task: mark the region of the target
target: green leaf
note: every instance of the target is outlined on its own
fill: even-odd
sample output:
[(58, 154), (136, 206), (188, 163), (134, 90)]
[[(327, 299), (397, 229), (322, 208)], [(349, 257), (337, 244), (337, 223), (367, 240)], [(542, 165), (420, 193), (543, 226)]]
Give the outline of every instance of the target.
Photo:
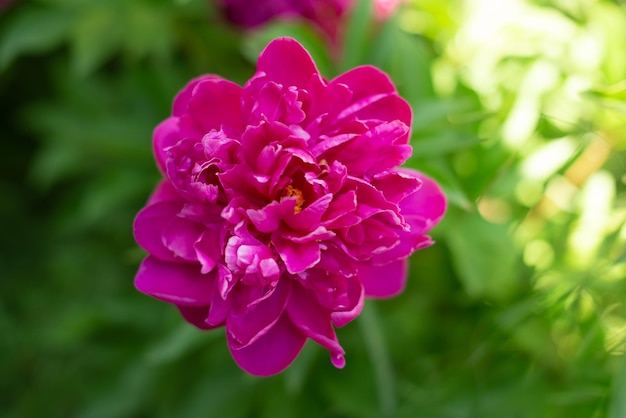
[(345, 38), (343, 46), (343, 59), (341, 67), (344, 70), (348, 70), (362, 64), (366, 64), (365, 59), (368, 48), (369, 29), (372, 18), (373, 8), (371, 0), (358, 0), (353, 8), (346, 26)]
[(480, 143), (482, 140), (474, 136), (458, 133), (451, 131), (438, 131), (430, 135), (424, 136), (412, 141), (413, 149), (413, 154), (422, 158), (435, 156), (439, 156), (452, 153), (472, 146)]
[(99, 66), (105, 62), (121, 45), (123, 38), (124, 25), (120, 25), (121, 15), (118, 10), (107, 5), (88, 8), (77, 22), (73, 30), (72, 37), (72, 58), (74, 70), (80, 75), (86, 75), (92, 72)]
[(489, 223), (474, 211), (461, 217), (446, 230), (446, 239), (451, 251), (455, 269), (466, 291), (471, 297), (491, 299), (502, 301), (511, 296), (518, 286), (517, 269), (518, 255), (507, 226)]
[(19, 13), (13, 16), (0, 36), (0, 71), (5, 69), (20, 55), (32, 53), (44, 53), (58, 46), (66, 37), (70, 29), (71, 16), (60, 9), (45, 9), (30, 7), (23, 5), (19, 9)]
[(622, 365), (618, 370), (613, 379), (609, 410), (609, 418), (626, 418), (626, 396), (623, 395), (626, 394), (626, 364), (622, 360)]
[(390, 75), (396, 85), (400, 94), (413, 106), (419, 103), (432, 98), (434, 93), (431, 76), (431, 70), (432, 56), (421, 41), (416, 36), (412, 36), (402, 31), (398, 30), (396, 35), (393, 39), (392, 53), (390, 67)]

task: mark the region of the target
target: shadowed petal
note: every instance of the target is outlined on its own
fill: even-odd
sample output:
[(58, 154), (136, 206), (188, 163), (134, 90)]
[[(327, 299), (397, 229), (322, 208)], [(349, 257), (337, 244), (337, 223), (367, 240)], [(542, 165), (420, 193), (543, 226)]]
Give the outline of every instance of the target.
[(331, 360), (334, 366), (342, 369), (345, 365), (344, 356), (345, 352), (339, 343), (332, 325), (329, 311), (320, 306), (316, 299), (315, 295), (311, 294), (300, 285), (293, 285), (287, 308), (287, 312), (294, 325), (295, 325), (308, 337), (312, 339), (330, 351), (331, 355)]
[(173, 200), (163, 201), (145, 207), (138, 213), (134, 221), (133, 227), (134, 237), (138, 244), (148, 252), (154, 256), (165, 261), (178, 262), (184, 261), (177, 258), (174, 252), (165, 246), (163, 239), (163, 233), (171, 222), (175, 220), (182, 206), (182, 202)]
[(285, 266), (290, 274), (297, 274), (317, 264), (320, 260), (320, 244), (317, 242), (309, 242), (295, 243), (290, 240), (282, 238), (279, 234), (274, 234), (272, 241), (278, 253), (285, 264)]
[(153, 152), (154, 152), (157, 165), (162, 174), (166, 174), (166, 163), (168, 156), (165, 150), (166, 149), (176, 144), (181, 138), (178, 127), (179, 117), (169, 117), (162, 122), (154, 129), (153, 136)]
[(154, 204), (158, 202), (165, 201), (178, 200), (182, 202), (181, 197), (171, 183), (165, 180), (161, 180), (153, 192), (150, 196), (146, 205), (147, 206)]
[(176, 264), (163, 261), (149, 255), (141, 264), (135, 279), (135, 287), (140, 291), (157, 299), (183, 306), (205, 306), (210, 304), (214, 281), (213, 275), (205, 275), (200, 273), (199, 265), (181, 264)]
[(347, 281), (348, 285), (347, 294), (349, 303), (345, 310), (333, 312), (331, 316), (334, 325), (338, 327), (342, 327), (357, 317), (361, 312), (364, 302), (364, 291), (363, 287), (359, 281), (353, 278), (348, 278)]
[(406, 259), (401, 259), (382, 266), (375, 266), (363, 265), (359, 266), (358, 276), (364, 288), (366, 297), (385, 298), (393, 297), (402, 292), (405, 286), (408, 273), (408, 263)]
[(253, 343), (243, 348), (238, 349), (234, 348), (233, 336), (227, 332), (227, 337), (230, 350), (234, 360), (242, 369), (251, 374), (259, 376), (268, 376), (276, 374), (282, 371), (292, 363), (303, 347), (307, 337), (296, 327), (292, 323), (290, 319), (286, 315), (282, 315), (276, 323), (263, 335)]
[(202, 330), (210, 330), (215, 328), (218, 326), (210, 325), (206, 322), (208, 316), (209, 306), (192, 307), (188, 306), (184, 306), (176, 305), (179, 311), (185, 320), (189, 323)]
[(253, 343), (264, 335), (278, 320), (284, 311), (290, 292), (290, 283), (283, 280), (279, 284), (271, 296), (259, 302), (251, 308), (247, 307), (239, 307), (236, 312), (232, 312), (227, 319), (227, 331), (230, 336), (230, 344), (233, 349), (239, 349), (247, 346)]
[(163, 229), (162, 238), (163, 244), (173, 253), (175, 257), (190, 261), (197, 261), (198, 257), (194, 245), (200, 238), (204, 229), (204, 225), (178, 217), (174, 217)]

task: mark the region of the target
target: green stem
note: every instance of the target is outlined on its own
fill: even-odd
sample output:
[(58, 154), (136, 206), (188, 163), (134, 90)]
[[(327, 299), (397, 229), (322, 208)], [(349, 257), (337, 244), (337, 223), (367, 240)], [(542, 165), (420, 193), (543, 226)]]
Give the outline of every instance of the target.
[(358, 321), (374, 371), (381, 416), (388, 417), (394, 416), (397, 408), (394, 384), (394, 375), (390, 357), (387, 351), (382, 330), (379, 323), (379, 315), (375, 303), (369, 302), (364, 308), (359, 317)]

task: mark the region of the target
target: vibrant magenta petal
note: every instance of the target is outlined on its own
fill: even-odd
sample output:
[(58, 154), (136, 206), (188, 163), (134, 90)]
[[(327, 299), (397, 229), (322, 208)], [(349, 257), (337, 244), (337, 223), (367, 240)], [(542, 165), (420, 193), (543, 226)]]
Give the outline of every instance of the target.
[[(382, 123), (363, 134), (350, 138), (350, 140), (332, 147), (319, 156), (329, 160), (340, 160), (352, 175), (360, 177), (371, 177), (377, 173), (385, 172), (403, 163), (411, 156), (412, 148), (403, 142), (409, 130), (407, 125), (399, 121), (394, 121), (387, 123)], [(361, 153), (362, 149), (367, 149), (369, 153)]]
[(289, 239), (285, 239), (276, 234), (275, 234), (272, 240), (275, 246), (277, 251), (285, 265), (286, 269), (292, 274), (296, 274), (312, 267), (319, 262), (321, 257), (320, 244), (316, 241), (311, 242), (295, 243)]
[(406, 259), (401, 259), (382, 266), (377, 266), (361, 265), (358, 271), (359, 279), (363, 285), (366, 297), (387, 298), (395, 296), (401, 292), (405, 286), (408, 273), (408, 263)]
[(165, 150), (174, 145), (181, 139), (178, 124), (180, 120), (176, 117), (170, 117), (159, 124), (155, 129), (153, 133), (153, 148), (158, 168), (162, 173), (166, 173), (166, 163), (168, 156)]
[(347, 85), (352, 93), (351, 101), (354, 103), (364, 100), (368, 101), (373, 97), (377, 97), (381, 95), (395, 94), (396, 90), (389, 76), (377, 68), (372, 66), (360, 66), (340, 75), (331, 81), (328, 85), (341, 84)]
[(200, 263), (202, 267), (201, 272), (204, 274), (208, 273), (213, 270), (221, 259), (222, 238), (219, 230), (208, 229), (204, 231), (198, 240), (194, 242), (194, 247), (197, 259)]
[(346, 294), (347, 296), (347, 303), (343, 310), (334, 311), (330, 314), (334, 325), (338, 327), (342, 327), (356, 318), (361, 312), (363, 307), (365, 294), (363, 286), (358, 279), (350, 277), (347, 281), (348, 286)]
[(194, 265), (168, 263), (149, 255), (141, 264), (135, 279), (135, 287), (140, 291), (161, 300), (183, 306), (205, 306), (210, 304), (214, 283), (214, 276), (201, 274), (199, 268)]
[(163, 240), (163, 233), (171, 222), (177, 219), (177, 214), (180, 212), (183, 202), (174, 200), (166, 200), (145, 207), (138, 213), (133, 224), (134, 231), (134, 236), (137, 243), (149, 253), (162, 260), (173, 262), (178, 262), (185, 261), (176, 258), (176, 254), (169, 248), (165, 244)]
[(408, 196), (400, 202), (401, 212), (405, 218), (418, 217), (424, 219), (426, 223), (420, 233), (426, 233), (441, 220), (446, 210), (447, 202), (445, 195), (438, 184), (434, 180), (427, 176), (414, 170), (404, 168), (399, 172), (414, 176), (422, 182), (422, 185), (418, 191)]
[(282, 282), (272, 293), (271, 296), (264, 299), (252, 307), (244, 306), (236, 312), (231, 313), (227, 320), (226, 326), (227, 332), (230, 336), (230, 344), (233, 349), (240, 349), (253, 343), (269, 331), (279, 319), (285, 308), (290, 293), (291, 285), (287, 282)]
[(199, 82), (194, 88), (188, 103), (188, 111), (198, 125), (203, 131), (208, 133), (212, 130), (220, 130), (228, 128), (233, 131), (240, 133), (243, 131), (240, 96), (241, 92), (241, 87), (236, 84), (226, 80), (222, 80), (213, 78)]
[(206, 81), (215, 81), (224, 80), (220, 77), (215, 75), (210, 74), (208, 75), (203, 75), (191, 80), (178, 94), (174, 100), (172, 110), (172, 115), (177, 117), (182, 116), (188, 113), (189, 109), (189, 103), (196, 87), (199, 84)]
[(269, 44), (261, 53), (258, 59), (257, 66), (257, 71), (263, 73), (271, 81), (287, 86), (294, 86), (306, 89), (310, 82), (313, 75), (318, 73), (316, 66), (308, 52), (294, 39), (285, 37), (276, 39)]
[(203, 225), (178, 217), (174, 217), (164, 228), (162, 232), (162, 239), (163, 243), (175, 256), (185, 260), (192, 261), (197, 260), (197, 255), (195, 245), (202, 235), (205, 228)]
[(159, 182), (155, 189), (149, 198), (146, 206), (149, 206), (158, 202), (165, 201), (174, 200), (178, 200), (182, 202), (181, 197), (173, 186), (167, 181), (163, 180)]
[(298, 328), (294, 326), (289, 318), (284, 314), (266, 333), (258, 338), (254, 343), (238, 349), (230, 333), (227, 333), (228, 342), (232, 356), (238, 365), (248, 373), (259, 376), (268, 376), (276, 374), (282, 371), (291, 364), (301, 350), (306, 341), (306, 337)]
[(397, 204), (406, 197), (413, 194), (422, 187), (422, 182), (418, 177), (407, 170), (405, 170), (398, 172), (389, 172), (372, 180), (372, 184), (374, 187), (382, 192), (386, 199)]

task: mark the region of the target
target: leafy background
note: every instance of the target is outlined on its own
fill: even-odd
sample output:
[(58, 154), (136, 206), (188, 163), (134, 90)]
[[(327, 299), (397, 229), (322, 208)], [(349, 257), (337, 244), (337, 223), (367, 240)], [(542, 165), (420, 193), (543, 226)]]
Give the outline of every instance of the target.
[[(397, 15), (384, 24), (375, 22), (368, 0), (359, 1), (345, 26), (341, 55), (330, 58), (323, 40), (302, 22), (278, 22), (246, 34), (222, 22), (211, 3), (204, 0), (17, 0), (0, 14), (0, 275), (0, 414), (4, 417), (451, 417), (626, 417), (626, 226), (626, 128), (626, 4), (617, 0), (407, 0)], [(292, 35), (306, 45), (328, 78), (359, 64), (371, 63), (387, 71), (414, 110), (413, 156), (407, 164), (432, 175), (443, 185), (451, 204), (445, 220), (432, 232), (438, 244), (413, 256), (411, 274), (406, 292), (393, 300), (369, 301), (361, 317), (338, 332), (349, 362), (344, 370), (334, 370), (325, 351), (311, 343), (286, 373), (270, 378), (251, 378), (232, 362), (221, 331), (202, 333), (183, 323), (174, 309), (134, 291), (133, 277), (143, 253), (132, 240), (131, 222), (159, 177), (151, 155), (151, 130), (169, 113), (172, 97), (189, 79), (203, 73), (218, 73), (241, 84), (253, 74), (256, 55), (271, 38)]]

